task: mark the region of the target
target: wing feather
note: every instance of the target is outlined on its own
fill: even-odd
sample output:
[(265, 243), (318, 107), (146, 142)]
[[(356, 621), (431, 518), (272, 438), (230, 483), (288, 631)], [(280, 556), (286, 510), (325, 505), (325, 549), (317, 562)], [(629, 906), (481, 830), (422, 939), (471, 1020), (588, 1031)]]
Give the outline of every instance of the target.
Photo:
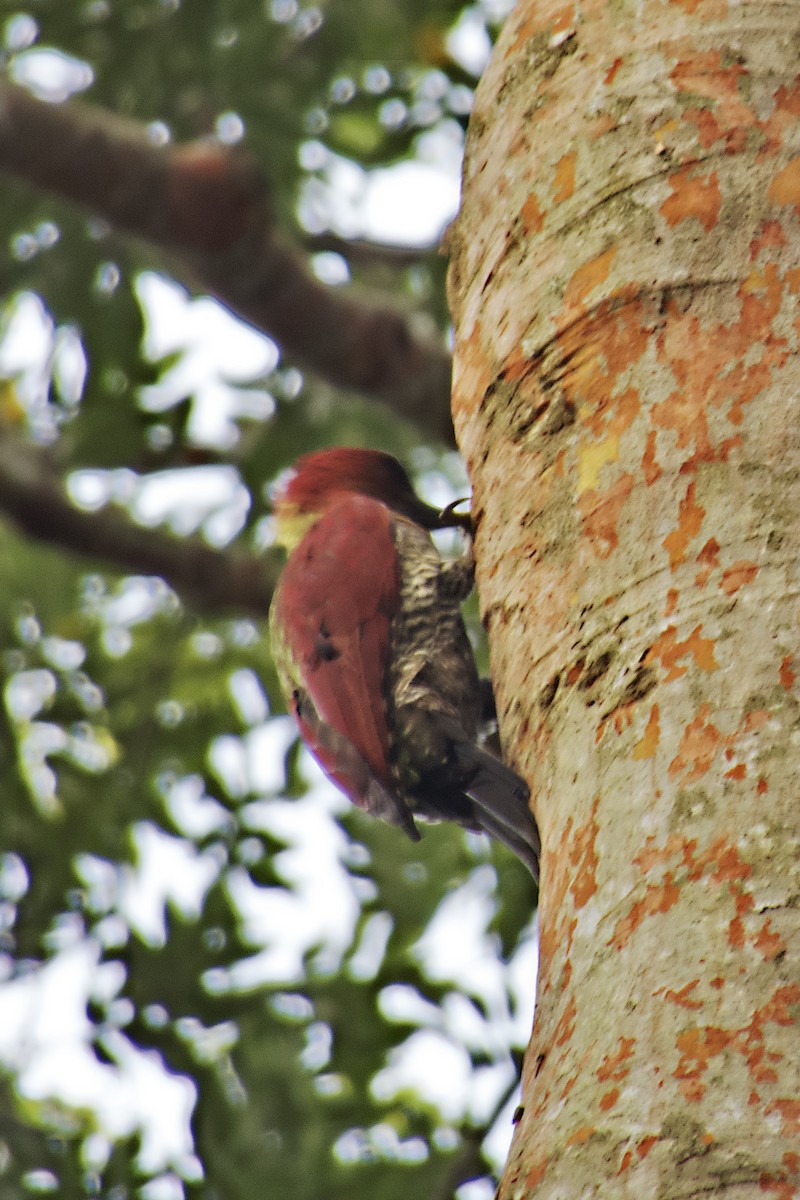
[(336, 503), (316, 522), (289, 557), (275, 598), (274, 613), (296, 676), (320, 720), (350, 742), (378, 780), (389, 781), (389, 736), (384, 690), (391, 621), (399, 602), (399, 564), (393, 536), (393, 516), (385, 506), (369, 497), (349, 496)]

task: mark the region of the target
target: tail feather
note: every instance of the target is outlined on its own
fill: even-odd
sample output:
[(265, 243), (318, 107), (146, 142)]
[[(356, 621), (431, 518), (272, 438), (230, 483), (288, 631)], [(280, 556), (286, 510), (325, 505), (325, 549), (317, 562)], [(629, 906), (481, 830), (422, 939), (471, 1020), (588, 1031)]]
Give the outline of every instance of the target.
[(492, 814), (484, 809), (480, 815), (479, 820), (482, 830), (490, 836), (504, 845), (528, 868), (537, 886), (539, 882), (540, 849), (538, 829), (532, 819), (532, 828), (524, 839), (517, 836), (500, 823), (495, 820)]
[(472, 814), (476, 825), (508, 847), (527, 866), (537, 883), (539, 878), (540, 838), (537, 825), (529, 806), (530, 791), (526, 783), (510, 768), (487, 752), (472, 744), (464, 742), (455, 747), (456, 758), (467, 774), (462, 790), (472, 803)]
[(415, 809), (419, 814), (437, 820), (446, 819), (455, 820), (467, 828), (485, 832), (508, 847), (526, 866), (537, 883), (539, 878), (540, 839), (537, 825), (529, 806), (530, 791), (524, 780), (498, 758), (470, 740), (456, 722), (440, 714), (432, 714), (432, 719), (448, 740), (447, 762), (427, 773), (414, 793)]

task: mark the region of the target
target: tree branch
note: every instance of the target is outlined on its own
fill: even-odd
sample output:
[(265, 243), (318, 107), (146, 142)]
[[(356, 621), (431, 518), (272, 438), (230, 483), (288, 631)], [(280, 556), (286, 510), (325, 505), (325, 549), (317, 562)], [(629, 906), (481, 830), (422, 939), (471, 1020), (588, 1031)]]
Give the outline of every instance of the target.
[(194, 607), (202, 611), (235, 611), (263, 619), (267, 614), (278, 572), (276, 557), (245, 554), (239, 551), (214, 549), (199, 538), (180, 538), (138, 525), (120, 509), (111, 507), (92, 513), (77, 508), (70, 501), (44, 452), (6, 434), (0, 437), (0, 509), (28, 536), (128, 572), (158, 575), (176, 589)]
[(265, 182), (253, 160), (245, 152), (210, 141), (156, 146), (143, 125), (74, 100), (61, 106), (40, 101), (19, 86), (0, 80), (0, 170), (99, 215), (120, 233), (136, 236), (169, 255), (177, 273), (211, 294), (244, 319), (271, 335), (291, 359), (338, 386), (374, 396), (442, 441), (454, 441), (449, 409), (450, 357), (439, 339), (420, 335), (406, 316), (386, 304), (325, 287), (310, 274), (301, 256), (278, 235), (269, 212)]

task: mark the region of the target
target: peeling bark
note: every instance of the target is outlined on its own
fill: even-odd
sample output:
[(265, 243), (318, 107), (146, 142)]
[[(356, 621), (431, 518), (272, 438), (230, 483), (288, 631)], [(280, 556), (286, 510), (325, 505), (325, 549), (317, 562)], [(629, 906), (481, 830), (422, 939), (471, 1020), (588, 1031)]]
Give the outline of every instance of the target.
[(800, 10), (797, 6), (698, 0), (632, 5), (523, 0), (509, 20), (478, 93), (468, 146), (462, 212), (451, 234), (451, 301), (456, 323), (453, 419), (474, 480), (478, 577), (508, 755), (531, 781), (544, 847), (540, 904), (541, 956), (535, 1024), (524, 1073), (522, 1110), (499, 1198), (558, 1197), (796, 1196), (800, 1187), (799, 943), (800, 709), (798, 690), (800, 447), (797, 422), (800, 261)]

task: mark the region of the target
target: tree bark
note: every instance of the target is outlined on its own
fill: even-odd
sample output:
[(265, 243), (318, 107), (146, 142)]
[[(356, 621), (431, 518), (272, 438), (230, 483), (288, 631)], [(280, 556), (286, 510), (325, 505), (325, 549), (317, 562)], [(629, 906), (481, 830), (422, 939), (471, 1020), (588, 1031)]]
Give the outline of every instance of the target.
[(544, 844), (540, 910), (541, 957), (534, 1031), (523, 1074), (523, 1109), (499, 1194), (502, 1200), (583, 1197), (797, 1196), (800, 1192), (800, 981), (798, 976), (800, 711), (798, 692), (800, 453), (797, 424), (800, 257), (800, 6), (689, 0), (638, 5), (523, 0), (509, 20), (478, 93), (468, 144), (462, 212), (450, 236), (452, 308), (456, 325), (453, 419), (473, 478), (478, 579), (508, 755), (529, 777)]

